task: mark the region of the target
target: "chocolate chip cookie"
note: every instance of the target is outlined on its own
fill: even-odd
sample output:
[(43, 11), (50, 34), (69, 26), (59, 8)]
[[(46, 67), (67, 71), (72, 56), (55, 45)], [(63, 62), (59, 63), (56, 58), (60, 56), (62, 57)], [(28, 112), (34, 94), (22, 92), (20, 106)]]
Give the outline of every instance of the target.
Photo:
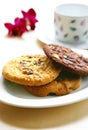
[(88, 58), (83, 57), (83, 56), (78, 54), (69, 48), (65, 48), (67, 47), (57, 45), (49, 44), (50, 45), (45, 45), (43, 49), (46, 55), (51, 59), (57, 62), (58, 64), (66, 69), (68, 69), (68, 70), (76, 73), (80, 75), (83, 75), (88, 76)]
[(7, 63), (6, 64), (3, 68), (2, 73), (2, 74), (6, 79), (19, 84), (33, 86), (38, 86), (46, 84), (50, 82), (56, 78), (59, 74), (61, 70), (61, 68), (60, 67), (56, 67), (58, 66), (51, 60), (46, 56), (44, 55), (28, 55), (26, 56), (22, 56), (15, 59), (13, 59)]
[(53, 81), (50, 83), (46, 85), (40, 86), (35, 86), (37, 87), (33, 86), (24, 86), (25, 89), (30, 93), (37, 96), (45, 96), (50, 95), (52, 94), (57, 95), (59, 96), (68, 94), (72, 92), (78, 88), (80, 87), (82, 80), (82, 78), (80, 76), (65, 70), (66, 71), (61, 71), (60, 75)]

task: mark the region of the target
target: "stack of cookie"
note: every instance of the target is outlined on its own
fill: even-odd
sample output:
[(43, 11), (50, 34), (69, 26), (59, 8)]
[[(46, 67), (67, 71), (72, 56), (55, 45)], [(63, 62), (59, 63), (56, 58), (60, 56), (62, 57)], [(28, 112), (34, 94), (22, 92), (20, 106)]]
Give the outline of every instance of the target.
[(46, 55), (28, 55), (19, 57), (10, 61), (3, 67), (2, 74), (4, 78), (12, 82), (23, 85), (27, 91), (35, 95), (40, 96), (46, 96), (50, 94), (60, 95), (64, 95), (67, 94), (80, 87), (82, 80), (82, 75), (88, 75), (88, 59), (76, 53), (70, 49), (58, 45), (54, 45), (50, 44), (52, 45), (45, 45), (43, 49)]

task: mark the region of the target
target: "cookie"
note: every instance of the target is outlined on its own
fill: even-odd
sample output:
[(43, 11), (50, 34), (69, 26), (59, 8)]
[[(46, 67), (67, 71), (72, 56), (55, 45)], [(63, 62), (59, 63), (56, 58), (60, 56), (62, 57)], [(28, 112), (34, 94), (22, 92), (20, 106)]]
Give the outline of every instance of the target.
[(28, 56), (22, 56), (15, 59), (13, 59), (10, 61), (3, 67), (2, 74), (6, 79), (12, 81), (12, 82), (24, 85), (37, 86), (43, 85), (48, 83), (55, 79), (59, 74), (61, 70), (61, 68), (59, 67), (46, 56), (44, 55), (28, 55), (30, 56), (26, 55)]
[(45, 45), (43, 49), (46, 55), (50, 58), (58, 63), (58, 64), (67, 69), (80, 75), (83, 75), (88, 76), (88, 58), (83, 57), (83, 56), (78, 54), (69, 48), (68, 48), (62, 46), (50, 44), (51, 45)]
[(62, 72), (62, 70), (60, 76), (58, 76), (55, 80), (50, 83), (46, 85), (40, 86), (35, 86), (37, 87), (33, 86), (32, 87), (30, 86), (24, 86), (25, 89), (32, 94), (38, 96), (46, 96), (50, 94), (58, 95), (59, 96), (68, 94), (80, 87), (82, 80), (83, 79), (79, 76), (75, 74), (65, 71)]

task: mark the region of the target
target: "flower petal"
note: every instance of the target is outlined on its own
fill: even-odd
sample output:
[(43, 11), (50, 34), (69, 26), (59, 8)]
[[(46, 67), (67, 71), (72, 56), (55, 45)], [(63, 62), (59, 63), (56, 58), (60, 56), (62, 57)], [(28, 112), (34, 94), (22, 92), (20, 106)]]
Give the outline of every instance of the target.
[(8, 35), (11, 36), (22, 36), (23, 33), (28, 31), (26, 27), (26, 24), (24, 19), (22, 18), (17, 18), (19, 17), (15, 18), (14, 23), (14, 24), (9, 23), (5, 23), (5, 26), (8, 30)]
[(35, 28), (35, 23), (39, 21), (36, 19), (36, 13), (32, 7), (31, 9), (29, 9), (26, 13), (25, 11), (21, 11), (23, 15), (23, 18), (25, 19), (27, 26), (28, 24), (31, 28), (31, 30), (34, 30)]
[(22, 10), (23, 11), (21, 11), (24, 17), (26, 17), (30, 15), (31, 16), (36, 17), (36, 13), (34, 9), (32, 8), (30, 9), (26, 12)]
[(34, 17), (36, 17), (36, 13), (34, 9), (32, 8), (28, 10), (28, 14), (29, 14)]
[(9, 31), (12, 30), (13, 26), (13, 24), (9, 23), (4, 23), (5, 26)]

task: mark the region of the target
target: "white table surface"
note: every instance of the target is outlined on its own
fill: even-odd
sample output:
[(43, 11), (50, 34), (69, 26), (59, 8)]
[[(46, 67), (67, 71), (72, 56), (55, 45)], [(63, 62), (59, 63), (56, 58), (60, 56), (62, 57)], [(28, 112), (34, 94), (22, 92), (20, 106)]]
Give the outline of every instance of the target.
[[(34, 129), (43, 130), (81, 130), (88, 130), (88, 99), (85, 100), (77, 103), (76, 103), (69, 105), (57, 107), (49, 108), (39, 108), (35, 109), (29, 108), (23, 108), (7, 105), (1, 102), (0, 103), (0, 130), (36, 130)], [(5, 36), (7, 32), (7, 31), (4, 26), (4, 23), (7, 22), (13, 22), (13, 19), (18, 16), (20, 17), (21, 16), (21, 12), (19, 11), (23, 10), (27, 11), (31, 7), (35, 9), (37, 13), (37, 19), (38, 19), (40, 23), (46, 23), (50, 21), (51, 18), (52, 20), (53, 10), (56, 5), (57, 5), (65, 3), (76, 3), (87, 4), (88, 2), (87, 0), (73, 0), (75, 1), (67, 0), (13, 0), (2, 0), (4, 1), (0, 1), (0, 52), (2, 56), (0, 57), (1, 63), (2, 61), (4, 65), (3, 58), (7, 56), (7, 61), (8, 59), (8, 53), (12, 53), (10, 56), (11, 58), (14, 56), (13, 53), (12, 54), (13, 50), (11, 49), (15, 48), (18, 51), (23, 52), (19, 50), (21, 50), (21, 46), (25, 46), (29, 47), (29, 51), (27, 48), (27, 52), (32, 52), (32, 48), (40, 49), (38, 45), (42, 43), (36, 40), (36, 38), (35, 31), (31, 32), (28, 33), (23, 36), (23, 40), (20, 40), (16, 38), (12, 39), (14, 38), (9, 39)], [(0, 66), (0, 73), (2, 69)]]

